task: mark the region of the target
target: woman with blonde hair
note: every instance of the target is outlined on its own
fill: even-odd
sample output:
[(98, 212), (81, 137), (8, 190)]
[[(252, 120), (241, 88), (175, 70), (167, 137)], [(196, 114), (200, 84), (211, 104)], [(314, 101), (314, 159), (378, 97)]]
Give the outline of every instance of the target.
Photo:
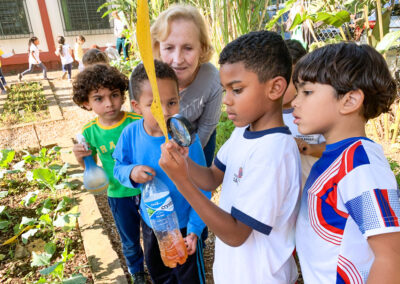
[(207, 166), (211, 165), (214, 156), (216, 137), (216, 127), (218, 123), (221, 112), (222, 92), (222, 88), (220, 84), (218, 70), (209, 62), (214, 51), (209, 36), (208, 28), (205, 20), (198, 10), (194, 6), (178, 4), (172, 6), (161, 13), (151, 27), (151, 32), (154, 56), (170, 65), (174, 70), (178, 78), (180, 97), (180, 113), (188, 119), (194, 126), (201, 141), (206, 160)]

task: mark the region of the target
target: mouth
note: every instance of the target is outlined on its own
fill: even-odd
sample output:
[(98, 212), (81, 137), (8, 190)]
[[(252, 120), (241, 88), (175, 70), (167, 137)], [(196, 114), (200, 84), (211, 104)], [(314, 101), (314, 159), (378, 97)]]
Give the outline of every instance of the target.
[(171, 67), (177, 72), (181, 72), (186, 70), (186, 67)]
[(227, 111), (227, 113), (228, 119), (233, 120), (236, 116), (236, 114), (230, 111)]
[(115, 112), (117, 111), (114, 110), (106, 112), (107, 115), (111, 115), (115, 114)]
[(294, 119), (293, 122), (293, 123), (298, 124), (299, 124), (300, 119), (301, 118), (293, 114)]

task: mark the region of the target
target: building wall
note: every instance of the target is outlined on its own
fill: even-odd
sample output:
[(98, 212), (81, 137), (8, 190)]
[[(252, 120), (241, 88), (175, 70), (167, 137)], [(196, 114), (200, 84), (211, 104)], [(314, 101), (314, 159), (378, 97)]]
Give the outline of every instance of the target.
[[(49, 70), (56, 70), (61, 68), (60, 59), (54, 53), (57, 46), (57, 36), (64, 35), (62, 19), (58, 4), (58, 0), (30, 0), (26, 2), (29, 15), (28, 16), (31, 23), (33, 35), (39, 38), (40, 59)], [(28, 68), (28, 45), (29, 37), (17, 39), (8, 39), (0, 40), (0, 48), (7, 53), (14, 49), (17, 55), (8, 58), (1, 58), (2, 65), (2, 69), (5, 74), (15, 74)], [(107, 43), (111, 43), (115, 46), (115, 36), (110, 32), (109, 34), (93, 35), (85, 35), (86, 41), (83, 48), (90, 48), (91, 45), (96, 44), (103, 49)], [(75, 41), (75, 36), (65, 36), (66, 42), (73, 48)], [(101, 12), (98, 16), (101, 17)]]

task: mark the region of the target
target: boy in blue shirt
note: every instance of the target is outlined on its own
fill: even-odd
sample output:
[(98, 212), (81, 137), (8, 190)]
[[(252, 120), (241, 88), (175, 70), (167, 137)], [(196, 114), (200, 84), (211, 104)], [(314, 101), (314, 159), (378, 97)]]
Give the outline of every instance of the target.
[[(179, 221), (179, 225), (187, 247), (189, 256), (185, 263), (172, 269), (165, 266), (162, 261), (156, 237), (151, 226), (144, 202), (141, 202), (140, 209), (143, 222), (142, 226), (145, 260), (152, 279), (154, 283), (205, 283), (204, 267), (200, 237), (205, 225), (190, 205), (179, 192), (173, 183), (159, 166), (158, 162), (161, 155), (161, 145), (165, 142), (165, 138), (150, 110), (153, 99), (152, 89), (143, 64), (139, 64), (131, 74), (130, 83), (130, 94), (132, 106), (136, 113), (143, 114), (143, 119), (133, 123), (124, 129), (116, 146), (113, 156), (116, 161), (114, 176), (126, 187), (133, 188), (150, 180), (155, 176), (159, 179), (168, 187)], [(165, 120), (179, 113), (179, 103), (178, 80), (175, 73), (168, 64), (155, 60), (155, 68), (158, 87)], [(189, 148), (189, 156), (198, 163), (205, 165), (205, 159), (199, 139), (197, 138)], [(211, 193), (203, 193), (207, 199), (211, 198)]]
[(297, 96), (292, 103), (294, 120), (302, 134), (322, 133), (326, 139), (326, 148), (321, 157), (314, 165), (306, 182), (302, 196), (299, 215), (296, 226), (296, 247), (305, 283), (398, 283), (400, 278), (400, 228), (399, 224), (400, 208), (398, 185), (381, 146), (366, 137), (365, 125), (368, 120), (388, 111), (396, 96), (396, 85), (389, 71), (383, 56), (370, 46), (353, 43), (340, 43), (319, 48), (301, 59), (297, 64), (292, 78), (298, 90)]
[[(281, 36), (276, 33), (267, 31), (260, 31), (246, 34), (229, 43), (222, 51), (219, 58), (221, 83), (226, 93), (223, 101), (226, 106), (226, 112), (236, 127), (228, 141), (222, 146), (210, 168), (203, 167), (186, 157), (186, 150), (171, 142), (163, 146), (160, 164), (174, 182), (179, 190), (217, 237), (215, 248), (215, 258), (213, 270), (215, 284), (250, 283), (295, 283), (297, 276), (297, 268), (292, 254), (294, 249), (294, 230), (298, 207), (301, 174), (299, 152), (295, 141), (282, 119), (282, 98), (291, 76), (291, 59), (287, 48)], [(204, 197), (198, 189), (215, 190), (222, 182), (222, 188), (219, 201), (219, 207)]]

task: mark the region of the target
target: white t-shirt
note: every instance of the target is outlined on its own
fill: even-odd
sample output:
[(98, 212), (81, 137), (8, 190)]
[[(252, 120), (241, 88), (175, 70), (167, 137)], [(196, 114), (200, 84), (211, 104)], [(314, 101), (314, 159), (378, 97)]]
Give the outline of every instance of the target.
[(213, 270), (215, 283), (239, 284), (248, 283), (294, 283), (297, 278), (297, 269), (292, 254), (295, 246), (294, 239), (294, 228), (298, 210), (300, 183), (300, 159), (296, 144), (287, 127), (279, 127), (262, 131), (252, 132), (245, 128), (236, 128), (229, 139), (220, 149), (214, 162), (217, 167), (225, 172), (218, 206), (253, 229), (247, 240), (240, 247), (232, 247), (224, 243), (217, 237), (215, 246), (215, 258)]
[(65, 64), (73, 63), (74, 60), (70, 53), (70, 46), (68, 44), (64, 44), (62, 47), (62, 54), (59, 52), (58, 47), (55, 53), (60, 56), (62, 65), (67, 65)]
[[(320, 144), (325, 142), (324, 136), (320, 134), (302, 135), (298, 130), (298, 126), (293, 122), (294, 120), (293, 113), (293, 109), (283, 109), (283, 118), (285, 125), (289, 127), (290, 132), (291, 132), (293, 137), (298, 138), (303, 140), (309, 144)], [(301, 157), (302, 177), (302, 188), (303, 188), (306, 180), (314, 163), (318, 160), (318, 158), (310, 155), (305, 155), (301, 154), (300, 157)]]
[(385, 157), (381, 146), (366, 138), (354, 137), (327, 146), (322, 156), (314, 165), (305, 186), (302, 196), (300, 211), (296, 226), (296, 248), (300, 261), (302, 273), (305, 283), (366, 283), (374, 259), (374, 255), (367, 241), (369, 236), (400, 231), (399, 223), (400, 211), (399, 193), (396, 180)]
[[(29, 59), (29, 64), (40, 64), (41, 62), (39, 55), (39, 49), (36, 45), (32, 43), (30, 46)], [(32, 56), (34, 55), (34, 57)], [(32, 54), (33, 52), (33, 55)]]

